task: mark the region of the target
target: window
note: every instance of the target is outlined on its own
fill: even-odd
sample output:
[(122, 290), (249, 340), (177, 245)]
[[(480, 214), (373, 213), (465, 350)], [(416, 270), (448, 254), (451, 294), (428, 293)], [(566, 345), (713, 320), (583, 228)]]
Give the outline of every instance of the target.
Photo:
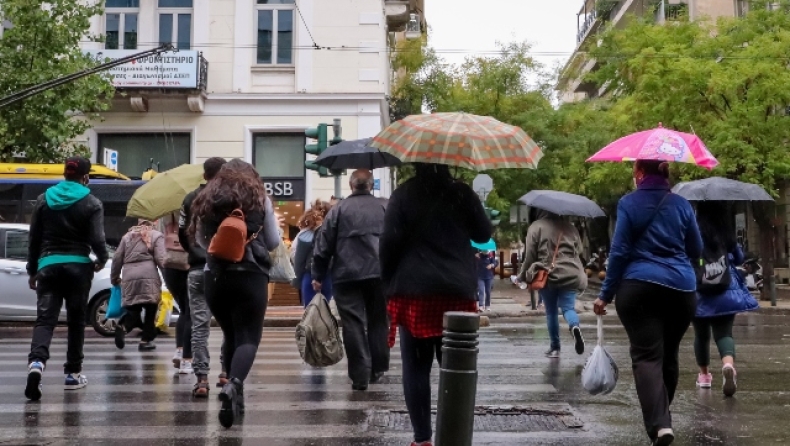
[(257, 38), (256, 61), (259, 65), (293, 65), (294, 19), (294, 10), (295, 0), (257, 0), (256, 12), (257, 28)]
[(126, 176), (139, 178), (150, 167), (151, 159), (153, 159), (154, 167), (158, 166), (161, 172), (190, 162), (191, 148), (191, 135), (187, 133), (131, 133), (119, 134), (98, 134), (98, 145), (99, 149), (97, 155), (98, 162), (103, 163), (103, 147), (118, 151), (118, 170)]
[(304, 134), (276, 133), (254, 134), (253, 163), (261, 176), (266, 178), (289, 177), (304, 177), (304, 165), (305, 159), (304, 152), (305, 138)]
[(24, 231), (7, 231), (5, 239), (5, 259), (23, 260), (27, 260), (29, 238), (28, 236), (28, 232)]
[(138, 26), (139, 0), (106, 0), (105, 29), (105, 49), (137, 49), (138, 38)]
[(191, 28), (193, 0), (158, 0), (159, 14), (159, 44), (171, 44), (178, 49), (187, 50), (191, 49), (191, 42), (192, 28)]
[(666, 5), (666, 10), (665, 19), (669, 21), (676, 21), (680, 20), (684, 17), (687, 17), (688, 15), (687, 5), (683, 3), (675, 4)]

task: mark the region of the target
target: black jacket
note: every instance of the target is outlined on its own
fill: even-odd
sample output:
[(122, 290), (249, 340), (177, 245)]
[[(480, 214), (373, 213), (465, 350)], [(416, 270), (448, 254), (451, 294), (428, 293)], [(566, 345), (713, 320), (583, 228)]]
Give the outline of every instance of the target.
[(188, 254), (188, 262), (191, 269), (201, 269), (205, 266), (207, 254), (206, 250), (192, 240), (191, 242), (187, 232), (191, 222), (192, 216), (190, 211), (191, 205), (194, 200), (204, 187), (202, 184), (199, 188), (187, 194), (183, 201), (179, 216), (179, 224), (178, 237), (180, 245), (186, 249)]
[(53, 254), (89, 256), (92, 251), (95, 255), (97, 264), (103, 265), (108, 261), (109, 257), (105, 238), (103, 216), (103, 205), (97, 198), (89, 194), (69, 207), (61, 210), (54, 210), (49, 207), (43, 194), (38, 199), (31, 218), (28, 254), (27, 271), (30, 276), (36, 275), (38, 268), (39, 259)]
[(387, 209), (380, 249), (382, 276), (387, 296), (450, 296), (465, 299), (474, 299), (477, 287), (477, 276), (474, 252), (471, 242), (484, 243), (491, 239), (492, 227), (479, 199), (468, 185), (454, 182), (443, 190), (437, 190), (415, 178), (406, 182), (393, 192)]
[(379, 241), (383, 228), (387, 200), (373, 196), (368, 192), (354, 192), (351, 196), (341, 201), (330, 210), (325, 219), (314, 243), (314, 251), (311, 277), (321, 283), (331, 267), (331, 277), (334, 284), (380, 278), (381, 274), (379, 263)]

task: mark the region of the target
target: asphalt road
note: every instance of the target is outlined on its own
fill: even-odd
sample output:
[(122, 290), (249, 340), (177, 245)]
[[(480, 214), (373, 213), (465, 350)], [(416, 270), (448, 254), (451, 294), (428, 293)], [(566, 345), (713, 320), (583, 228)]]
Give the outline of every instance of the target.
[[(411, 434), (403, 410), (399, 350), (394, 348), (391, 373), (367, 392), (352, 392), (345, 371), (345, 363), (320, 371), (305, 366), (297, 354), (292, 329), (266, 329), (256, 363), (245, 388), (247, 411), (242, 423), (227, 431), (218, 425), (216, 388), (208, 400), (193, 400), (190, 394), (194, 376), (175, 376), (170, 359), (174, 348), (172, 336), (159, 338), (156, 352), (140, 354), (130, 336), (126, 350), (118, 351), (110, 339), (87, 334), (84, 370), (90, 382), (86, 389), (64, 392), (60, 366), (65, 358), (65, 328), (58, 328), (45, 378), (43, 401), (29, 404), (23, 396), (30, 328), (2, 328), (0, 336), (0, 445), (138, 445), (142, 444), (307, 446), (312, 445), (409, 445)], [(477, 402), (481, 406), (475, 424), (475, 445), (647, 445), (628, 361), (626, 336), (615, 316), (606, 318), (605, 345), (620, 366), (621, 376), (616, 390), (608, 396), (589, 396), (581, 387), (580, 372), (595, 340), (594, 318), (585, 315), (582, 319), (588, 341), (588, 353), (580, 357), (573, 352), (569, 335), (563, 330), (564, 349), (560, 360), (543, 358), (548, 342), (543, 318), (527, 318), (523, 323), (495, 324), (481, 331), (480, 359)], [(769, 313), (738, 316), (735, 331), (738, 354), (739, 390), (734, 398), (724, 398), (720, 389), (720, 372), (714, 370), (714, 390), (695, 390), (696, 373), (691, 344), (693, 332), (688, 333), (681, 349), (681, 382), (673, 408), (677, 445), (758, 445), (790, 443), (790, 385), (787, 365), (790, 361), (790, 316)], [(214, 328), (211, 339), (212, 380), (216, 377), (220, 332)], [(438, 384), (438, 371), (434, 370), (434, 384)]]

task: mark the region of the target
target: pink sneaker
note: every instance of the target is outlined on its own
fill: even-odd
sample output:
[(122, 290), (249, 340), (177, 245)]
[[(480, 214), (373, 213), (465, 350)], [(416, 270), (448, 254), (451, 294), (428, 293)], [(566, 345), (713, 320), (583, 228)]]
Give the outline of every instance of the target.
[(699, 388), (706, 389), (710, 389), (712, 386), (712, 374), (710, 373), (706, 374), (702, 374), (700, 373), (697, 378), (696, 385)]

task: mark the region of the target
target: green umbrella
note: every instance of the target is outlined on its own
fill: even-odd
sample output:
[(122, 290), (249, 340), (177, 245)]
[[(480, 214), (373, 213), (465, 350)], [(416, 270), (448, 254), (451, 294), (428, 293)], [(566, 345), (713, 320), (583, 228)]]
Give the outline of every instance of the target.
[(475, 248), (481, 251), (496, 251), (497, 248), (495, 243), (493, 239), (491, 239), (487, 242), (482, 244), (479, 244), (473, 241), (471, 241), (471, 245)]
[(136, 217), (153, 221), (179, 210), (186, 195), (200, 186), (203, 182), (203, 166), (186, 164), (158, 174), (136, 191), (129, 202), (127, 208), (127, 217)]

